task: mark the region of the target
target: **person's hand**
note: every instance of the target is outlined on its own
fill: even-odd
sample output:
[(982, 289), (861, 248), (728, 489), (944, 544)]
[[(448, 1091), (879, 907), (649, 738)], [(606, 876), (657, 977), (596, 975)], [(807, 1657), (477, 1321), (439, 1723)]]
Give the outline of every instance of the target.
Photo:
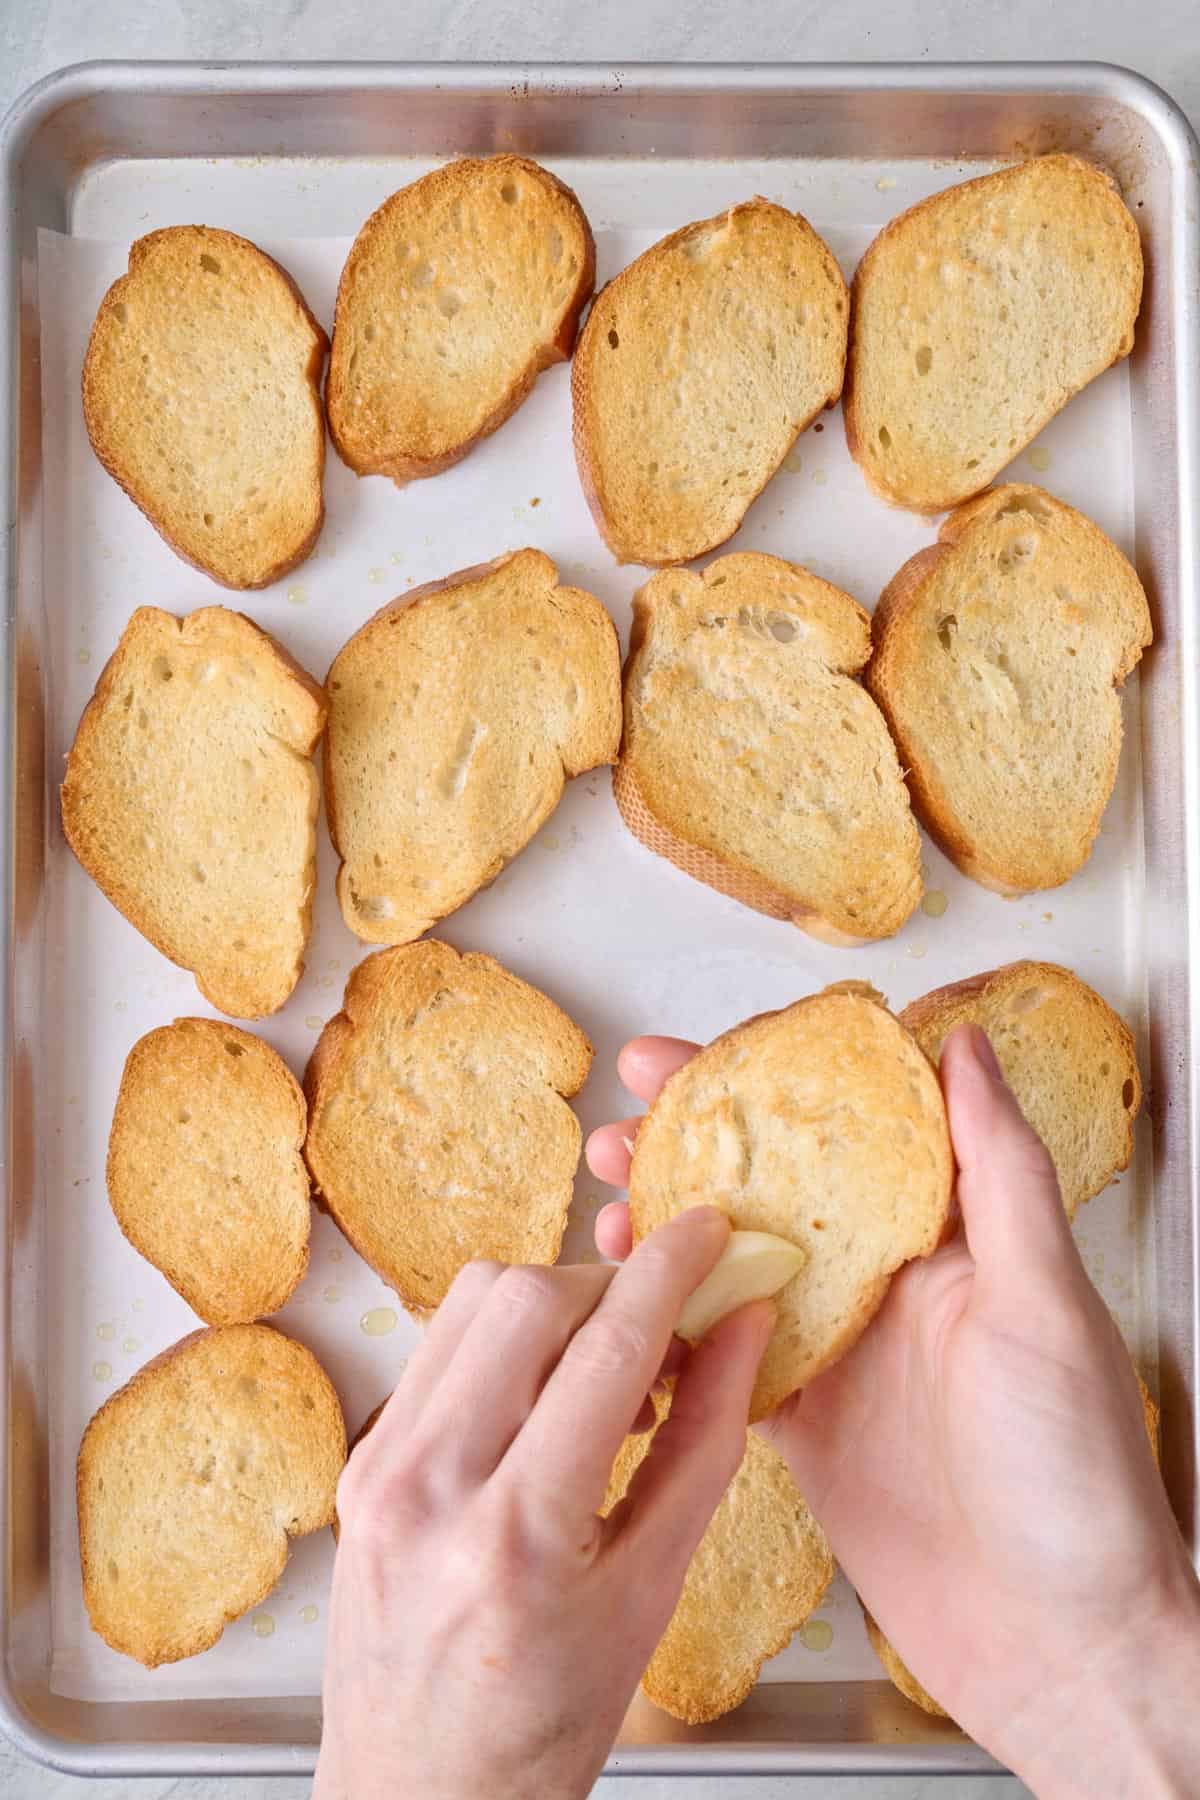
[[(1184, 1756), (1183, 1780), (1196, 1781), (1200, 1767), (1196, 1695), (1200, 1690), (1200, 1593), (1151, 1455), (1132, 1366), (1115, 1324), (1084, 1270), (1067, 1221), (1049, 1155), (1024, 1120), (982, 1032), (964, 1026), (947, 1039), (941, 1069), (956, 1157), (963, 1232), (929, 1259), (908, 1265), (893, 1282), (881, 1311), (853, 1350), (765, 1423), (855, 1588), (917, 1678), (963, 1727), (1045, 1796), (1188, 1793), (1169, 1784), (1170, 1755)], [(696, 1046), (648, 1037), (626, 1045), (618, 1065), (629, 1091), (648, 1102)], [(594, 1132), (587, 1157), (598, 1178), (626, 1185), (636, 1118)], [(610, 1257), (629, 1253), (628, 1209), (613, 1203), (597, 1217), (596, 1243)]]
[[(721, 1212), (702, 1206), (651, 1235), (619, 1271), (594, 1265), (552, 1269), (472, 1263), (456, 1280), (374, 1429), (354, 1451), (337, 1489), (340, 1537), (333, 1584), (316, 1800), (391, 1800), (400, 1793), (430, 1800), (576, 1800), (590, 1791), (646, 1665), (675, 1608), (689, 1560), (743, 1454), (750, 1393), (774, 1317), (770, 1304), (749, 1306), (727, 1319), (690, 1355), (671, 1336), (683, 1302), (716, 1262), (730, 1230)], [(678, 1372), (672, 1408), (625, 1499), (605, 1521), (598, 1518), (613, 1460), (665, 1364)]]

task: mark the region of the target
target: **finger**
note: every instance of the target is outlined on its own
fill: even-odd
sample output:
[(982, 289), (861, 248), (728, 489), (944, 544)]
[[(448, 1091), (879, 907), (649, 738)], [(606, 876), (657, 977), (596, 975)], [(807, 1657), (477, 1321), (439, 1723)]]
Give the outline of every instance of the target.
[(594, 1242), (599, 1253), (612, 1261), (623, 1262), (632, 1251), (632, 1229), (629, 1208), (625, 1202), (614, 1201), (604, 1206), (596, 1216), (594, 1227)]
[(504, 1271), (505, 1265), (494, 1261), (477, 1260), (466, 1265), (459, 1272), (428, 1325), (418, 1347), (409, 1359), (401, 1379), (383, 1410), (401, 1414), (411, 1423), (415, 1421), (427, 1399), (446, 1369), (465, 1332), (478, 1313), (488, 1293)]
[(585, 1155), (589, 1169), (596, 1178), (608, 1184), (623, 1188), (627, 1187), (631, 1163), (631, 1147), (642, 1121), (642, 1117), (625, 1119), (601, 1126), (590, 1134), (585, 1147)]
[(429, 1483), (442, 1495), (481, 1483), (494, 1471), (529, 1416), (546, 1381), (574, 1335), (600, 1303), (616, 1272), (608, 1265), (586, 1264), (551, 1269), (533, 1265), (504, 1268), (491, 1284), (415, 1418), (405, 1415), (405, 1432), (389, 1433), (388, 1453), (378, 1452), (379, 1472), (385, 1476), (391, 1461), (419, 1462)]
[(1077, 1272), (1080, 1266), (1050, 1155), (1027, 1121), (1005, 1081), (987, 1036), (974, 1024), (957, 1027), (946, 1040), (941, 1056), (941, 1073), (955, 1154), (958, 1164), (957, 1195), (970, 1252), (985, 1283), (993, 1272), (1007, 1279), (1017, 1274)]
[(773, 1303), (760, 1300), (725, 1318), (690, 1356), (678, 1380), (668, 1418), (661, 1427), (622, 1504), (611, 1516), (610, 1532), (668, 1584), (682, 1577), (715, 1509), (744, 1457), (749, 1404), (758, 1368), (775, 1320)]
[(617, 1064), (619, 1075), (626, 1088), (638, 1098), (648, 1103), (655, 1099), (668, 1078), (698, 1053), (700, 1046), (690, 1041), (664, 1036), (642, 1036), (629, 1041), (619, 1053)]
[(614, 1275), (601, 1303), (573, 1337), (504, 1465), (513, 1481), (553, 1493), (566, 1511), (590, 1519), (602, 1502), (613, 1460), (664, 1360), (683, 1302), (714, 1266), (729, 1236), (729, 1220), (719, 1209), (705, 1206), (687, 1211), (648, 1235)]

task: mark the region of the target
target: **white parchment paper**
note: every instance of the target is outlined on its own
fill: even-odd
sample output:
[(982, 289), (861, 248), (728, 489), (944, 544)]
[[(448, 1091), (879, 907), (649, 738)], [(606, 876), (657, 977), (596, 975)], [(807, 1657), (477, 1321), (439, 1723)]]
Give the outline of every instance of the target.
[[(943, 917), (918, 913), (895, 940), (858, 952), (835, 951), (705, 889), (642, 849), (621, 826), (604, 771), (577, 779), (537, 839), (498, 881), (440, 928), (453, 944), (487, 950), (558, 999), (595, 1041), (597, 1063), (577, 1106), (585, 1129), (632, 1109), (613, 1072), (617, 1047), (636, 1031), (659, 1030), (706, 1039), (743, 1017), (851, 975), (872, 981), (898, 1006), (934, 986), (1025, 955), (1070, 963), (1143, 1030), (1137, 680), (1126, 693), (1127, 743), (1117, 790), (1090, 866), (1065, 889), (1011, 904), (971, 884), (927, 844), (928, 889), (947, 900)], [(571, 458), (567, 368), (546, 373), (518, 415), (455, 470), (400, 491), (382, 479), (357, 480), (329, 452), (326, 529), (310, 561), (265, 592), (231, 596), (176, 559), (93, 458), (83, 426), (78, 383), (89, 328), (104, 291), (125, 269), (128, 244), (42, 233), (39, 255), (44, 427), (48, 781), (53, 793), (81, 710), (132, 609), (150, 603), (181, 613), (212, 602), (240, 606), (321, 679), (340, 645), (382, 604), (414, 585), (529, 543), (553, 555), (565, 580), (594, 590), (627, 636), (630, 598), (644, 572), (616, 567), (590, 521)], [(52, 800), (47, 875), (47, 985), (38, 1084), (44, 1139), (40, 1189), (50, 1249), (46, 1352), (50, 1380), (53, 1688), (89, 1700), (315, 1693), (319, 1687), (332, 1542), (327, 1531), (299, 1542), (277, 1591), (203, 1656), (150, 1673), (108, 1649), (89, 1629), (79, 1581), (74, 1494), (75, 1450), (90, 1414), (144, 1362), (196, 1326), (189, 1308), (121, 1236), (106, 1201), (103, 1159), (123, 1059), (140, 1034), (179, 1015), (210, 1013), (189, 976), (163, 959), (100, 895), (67, 851)], [(804, 563), (870, 606), (899, 563), (933, 538), (933, 526), (874, 501), (847, 455), (838, 411), (806, 434), (727, 548), (765, 549)], [(394, 1383), (418, 1334), (382, 1283), (318, 1214), (309, 1276), (275, 1322), (315, 1350), (340, 1390), (351, 1432)], [(1013, 478), (1038, 480), (1088, 512), (1126, 549), (1132, 528), (1128, 385), (1123, 366), (1094, 382), (1013, 466)], [(332, 889), (336, 863), (321, 821), (319, 895), (306, 975), (284, 1011), (257, 1027), (300, 1075), (323, 1022), (338, 1009), (346, 974), (365, 952), (342, 925)], [(1086, 1209), (1078, 1230), (1093, 1274), (1131, 1335), (1144, 1308), (1131, 1248), (1138, 1208), (1150, 1204), (1148, 1144), (1143, 1133), (1133, 1171)], [(879, 1679), (852, 1594), (841, 1579), (811, 1627), (764, 1671), (764, 1679)], [(642, 199), (638, 230), (598, 229), (601, 281), (666, 230), (744, 194), (744, 181), (731, 174), (685, 207), (677, 176), (658, 216)], [(252, 235), (291, 272), (327, 329), (348, 238), (272, 237), (270, 213)], [(809, 195), (805, 209), (850, 271), (872, 233), (819, 210)], [(567, 1254), (590, 1254), (590, 1221), (604, 1196), (581, 1171)], [(619, 194), (593, 208), (585, 176), (572, 178), (595, 221), (619, 215)]]

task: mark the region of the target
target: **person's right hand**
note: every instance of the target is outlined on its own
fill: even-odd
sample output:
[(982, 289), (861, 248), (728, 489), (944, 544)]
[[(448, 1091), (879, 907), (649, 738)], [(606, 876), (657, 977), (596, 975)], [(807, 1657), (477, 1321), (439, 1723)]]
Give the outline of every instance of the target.
[[(1118, 1329), (1082, 1267), (1048, 1154), (1021, 1114), (982, 1032), (966, 1026), (947, 1040), (941, 1070), (959, 1172), (957, 1194), (964, 1230), (931, 1258), (905, 1267), (857, 1347), (765, 1423), (862, 1599), (921, 1683), (967, 1731), (1045, 1796), (1200, 1792), (1200, 1592), (1149, 1449), (1135, 1377)], [(649, 1101), (695, 1046), (644, 1038), (625, 1047), (619, 1066), (630, 1091)], [(623, 1185), (628, 1178), (630, 1120), (595, 1132), (587, 1150), (594, 1174)], [(626, 1209), (610, 1205), (597, 1219), (597, 1245), (622, 1256), (630, 1243)]]

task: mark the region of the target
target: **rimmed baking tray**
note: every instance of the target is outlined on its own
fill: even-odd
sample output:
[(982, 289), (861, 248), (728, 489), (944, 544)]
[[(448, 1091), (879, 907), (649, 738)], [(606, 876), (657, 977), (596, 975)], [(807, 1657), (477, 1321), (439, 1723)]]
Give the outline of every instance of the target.
[[(1013, 468), (1092, 510), (1134, 556), (1154, 606), (1157, 642), (1128, 698), (1122, 780), (1087, 878), (1015, 908), (971, 888), (930, 850), (930, 883), (949, 895), (946, 916), (849, 958), (745, 913), (645, 855), (622, 832), (601, 783), (577, 784), (543, 834), (498, 886), (455, 917), (444, 935), (494, 951), (563, 1000), (598, 1043), (597, 1067), (581, 1106), (587, 1125), (613, 1112), (612, 1050), (627, 1032), (654, 1024), (704, 1036), (748, 1012), (853, 972), (897, 1000), (1019, 954), (1071, 962), (1134, 1019), (1151, 1097), (1131, 1177), (1085, 1216), (1089, 1258), (1162, 1396), (1165, 1479), (1190, 1542), (1197, 1541), (1197, 1105), (1193, 963), (1198, 893), (1197, 544), (1200, 201), (1194, 137), (1168, 98), (1133, 74), (1090, 65), (642, 68), (95, 64), (58, 73), (28, 92), (4, 122), (0, 162), (10, 234), (0, 279), (8, 405), (4, 426), (5, 730), (0, 735), (4, 1201), (0, 1294), (3, 1654), (0, 1724), (32, 1757), (83, 1773), (298, 1773), (312, 1767), (320, 1725), (314, 1683), (294, 1694), (277, 1675), (173, 1686), (170, 1673), (103, 1682), (76, 1641), (70, 1465), (78, 1417), (126, 1373), (110, 1280), (102, 1144), (122, 1054), (141, 1029), (201, 1006), (188, 978), (160, 963), (72, 869), (53, 798), (70, 727), (127, 610), (145, 598), (182, 610), (222, 596), (172, 560), (136, 514), (71, 451), (78, 347), (47, 289), (47, 269), (99, 281), (109, 248), (166, 222), (224, 224), (299, 258), (326, 325), (336, 250), (382, 196), (445, 155), (510, 147), (543, 159), (575, 185), (597, 228), (604, 276), (658, 233), (759, 189), (806, 212), (850, 267), (874, 229), (911, 200), (1008, 159), (1066, 147), (1093, 156), (1115, 172), (1142, 230), (1149, 279), (1135, 353), (1048, 428), (1042, 462)], [(565, 371), (556, 371), (504, 432), (449, 475), (401, 493), (329, 468), (330, 524), (315, 562), (245, 605), (320, 673), (344, 637), (391, 592), (526, 540), (544, 546), (624, 624), (638, 572), (615, 569), (589, 525), (565, 455)], [(920, 1716), (865, 1664), (804, 1662), (801, 1649), (728, 1718), (698, 1732), (636, 1702), (609, 1767), (626, 1772), (950, 1772), (993, 1766), (951, 1727)], [(879, 583), (931, 528), (869, 500), (831, 414), (753, 511), (737, 542), (803, 559), (871, 604)], [(353, 1313), (378, 1299), (320, 1223), (312, 1280), (350, 1303), (290, 1312), (282, 1321), (326, 1357), (355, 1423), (397, 1364), (391, 1350), (367, 1368)], [(318, 1018), (332, 1011), (355, 946), (336, 937), (326, 847), (310, 985), (265, 1032), (298, 1064)], [(136, 1361), (188, 1328), (130, 1250), (121, 1278), (141, 1288)], [(325, 1551), (297, 1556), (292, 1608)], [(279, 1607), (269, 1654), (287, 1658), (287, 1620)], [(582, 1193), (575, 1242), (586, 1234), (589, 1195)], [(116, 1346), (97, 1356), (98, 1316)]]

